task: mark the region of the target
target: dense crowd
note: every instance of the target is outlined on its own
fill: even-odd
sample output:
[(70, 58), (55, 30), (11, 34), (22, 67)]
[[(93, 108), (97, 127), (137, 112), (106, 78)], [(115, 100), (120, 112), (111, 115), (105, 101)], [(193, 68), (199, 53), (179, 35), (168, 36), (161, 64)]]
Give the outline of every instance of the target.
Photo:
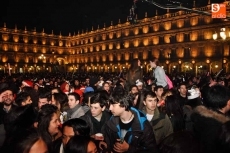
[(174, 73), (167, 76), (164, 71), (160, 66), (158, 59), (154, 58), (148, 63), (154, 71), (148, 74), (143, 74), (140, 60), (134, 59), (128, 71), (124, 73), (75, 73), (23, 74), (5, 74), (0, 77), (0, 153), (96, 153), (100, 152), (109, 153), (113, 152), (146, 153), (224, 153), (230, 152), (230, 120), (229, 116), (230, 104), (230, 75), (226, 74), (219, 76), (208, 72), (197, 76), (190, 74), (180, 74)]

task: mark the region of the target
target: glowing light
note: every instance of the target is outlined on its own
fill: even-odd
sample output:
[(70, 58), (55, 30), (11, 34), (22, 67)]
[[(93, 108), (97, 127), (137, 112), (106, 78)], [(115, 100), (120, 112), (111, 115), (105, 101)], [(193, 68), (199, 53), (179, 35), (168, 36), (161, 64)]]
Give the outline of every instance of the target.
[(44, 60), (42, 59), (46, 59), (46, 58), (42, 53), (38, 58)]

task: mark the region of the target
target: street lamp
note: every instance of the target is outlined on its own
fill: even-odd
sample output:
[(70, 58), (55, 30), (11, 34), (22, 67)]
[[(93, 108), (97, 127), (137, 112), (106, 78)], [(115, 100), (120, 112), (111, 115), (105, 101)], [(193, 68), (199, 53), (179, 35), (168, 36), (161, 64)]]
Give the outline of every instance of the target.
[[(43, 60), (47, 59), (46, 58), (42, 53), (40, 56), (37, 57), (44, 62)], [(45, 66), (44, 64), (42, 70), (46, 71), (45, 70)]]
[(42, 60), (46, 59), (46, 58), (42, 53), (38, 58)]
[[(222, 47), (221, 56), (222, 56), (221, 59), (222, 68), (224, 71), (225, 73), (224, 67), (224, 63), (225, 65), (224, 60), (224, 43), (228, 37), (229, 39), (230, 37), (230, 32), (227, 33), (226, 30), (226, 28), (221, 28), (219, 34), (216, 32), (213, 34), (213, 40), (221, 42)], [(218, 34), (220, 38), (218, 40)]]
[[(220, 31), (219, 36), (220, 34), (221, 39), (224, 40), (227, 38), (226, 32), (226, 28), (221, 28)], [(219, 35), (215, 32), (213, 35), (213, 39), (216, 40), (217, 40), (218, 36)], [(229, 34), (230, 36), (230, 33)]]

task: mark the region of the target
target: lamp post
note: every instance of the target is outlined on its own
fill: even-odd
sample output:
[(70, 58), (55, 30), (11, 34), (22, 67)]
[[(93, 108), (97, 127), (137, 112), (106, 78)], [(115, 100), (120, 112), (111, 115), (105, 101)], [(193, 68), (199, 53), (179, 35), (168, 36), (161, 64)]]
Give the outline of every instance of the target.
[(218, 41), (221, 43), (222, 50), (221, 51), (221, 66), (224, 72), (225, 72), (225, 68), (224, 64), (227, 62), (225, 62), (226, 60), (224, 58), (224, 42), (228, 40), (230, 37), (230, 32), (227, 33), (226, 30), (226, 28), (221, 28), (219, 33), (215, 32), (213, 35), (213, 40)]
[(181, 72), (181, 64), (182, 62), (179, 58), (178, 65), (179, 63), (178, 71)]
[(38, 58), (42, 60), (46, 59), (46, 58), (42, 53)]
[[(43, 61), (44, 60), (46, 59), (46, 55), (45, 57), (42, 53), (40, 56), (38, 56), (39, 59)], [(43, 69), (41, 70), (45, 71), (45, 65), (43, 65)]]

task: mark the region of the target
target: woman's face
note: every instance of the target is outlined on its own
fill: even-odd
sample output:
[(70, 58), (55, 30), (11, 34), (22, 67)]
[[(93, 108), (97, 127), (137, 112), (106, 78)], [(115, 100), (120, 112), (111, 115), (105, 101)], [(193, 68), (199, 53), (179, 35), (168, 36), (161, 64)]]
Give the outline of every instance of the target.
[(65, 89), (67, 91), (71, 90), (70, 89), (70, 88), (69, 84), (66, 84)]
[(90, 141), (87, 148), (87, 153), (97, 153), (97, 148), (94, 142)]
[(109, 91), (110, 89), (110, 88), (109, 84), (105, 83), (103, 87), (105, 89), (103, 90)]
[(54, 95), (52, 95), (51, 102), (51, 104), (57, 106), (59, 111), (61, 108), (60, 104), (54, 97)]
[(58, 115), (56, 114), (58, 113), (54, 113), (52, 117), (48, 128), (48, 132), (49, 132), (51, 136), (53, 136), (59, 132), (58, 128), (60, 124)]

